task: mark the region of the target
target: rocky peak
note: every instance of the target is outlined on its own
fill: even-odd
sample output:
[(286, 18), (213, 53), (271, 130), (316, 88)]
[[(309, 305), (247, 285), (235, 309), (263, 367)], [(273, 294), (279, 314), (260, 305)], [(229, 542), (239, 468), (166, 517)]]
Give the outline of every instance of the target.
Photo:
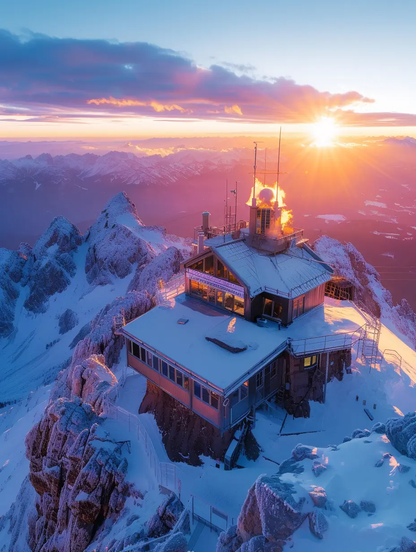
[(49, 227), (36, 242), (32, 251), (35, 257), (40, 257), (50, 252), (50, 248), (56, 246), (53, 250), (54, 254), (59, 253), (68, 253), (76, 249), (82, 242), (82, 237), (78, 229), (63, 216), (59, 216), (54, 218)]

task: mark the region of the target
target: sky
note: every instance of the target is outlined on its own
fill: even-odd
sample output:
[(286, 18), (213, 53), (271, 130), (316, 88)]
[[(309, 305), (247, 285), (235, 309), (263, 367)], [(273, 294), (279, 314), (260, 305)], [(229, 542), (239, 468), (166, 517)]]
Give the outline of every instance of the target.
[(416, 134), (416, 76), (414, 56), (416, 49), (416, 1), (386, 1), (258, 0), (164, 1), (120, 0), (116, 3), (105, 0), (74, 0), (67, 2), (52, 0), (0, 0), (0, 139), (11, 138), (130, 137), (226, 134), (275, 133), (281, 124), (291, 132), (302, 132), (325, 118), (332, 118), (344, 134)]

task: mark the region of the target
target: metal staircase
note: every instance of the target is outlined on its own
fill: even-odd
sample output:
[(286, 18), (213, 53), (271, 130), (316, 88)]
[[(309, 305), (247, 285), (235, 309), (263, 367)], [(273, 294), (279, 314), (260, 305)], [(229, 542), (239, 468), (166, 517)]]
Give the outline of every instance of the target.
[(381, 330), (381, 323), (379, 319), (372, 314), (362, 302), (358, 300), (359, 301), (355, 301), (355, 305), (359, 308), (366, 320), (365, 331), (361, 341), (362, 342), (361, 351), (361, 359), (371, 368), (378, 368), (382, 359), (379, 349), (380, 336)]

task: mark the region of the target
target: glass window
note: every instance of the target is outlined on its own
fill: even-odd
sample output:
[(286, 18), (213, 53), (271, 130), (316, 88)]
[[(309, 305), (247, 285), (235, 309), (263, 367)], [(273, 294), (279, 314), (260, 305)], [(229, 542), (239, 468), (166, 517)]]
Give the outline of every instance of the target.
[(153, 369), (157, 371), (159, 371), (159, 358), (154, 355), (153, 356)]
[(175, 381), (175, 368), (169, 365), (169, 379), (172, 379), (170, 380)]
[(166, 362), (164, 361), (162, 361), (162, 374), (166, 377), (168, 377), (168, 366)]
[(244, 314), (244, 300), (236, 296), (234, 298), (234, 312), (243, 316)]
[(182, 387), (183, 385), (183, 374), (178, 370), (176, 370), (176, 383), (180, 386)]
[(274, 301), (273, 304), (273, 317), (276, 318), (281, 318), (283, 308), (281, 304), (276, 301)]
[(218, 409), (219, 405), (219, 399), (218, 395), (212, 392), (211, 393), (211, 406), (216, 409)]
[(261, 388), (263, 385), (263, 371), (261, 371), (256, 374), (256, 386), (257, 388)]
[(206, 302), (208, 298), (208, 286), (203, 284), (200, 284), (201, 294), (202, 297)]
[(246, 381), (240, 388), (240, 400), (242, 400), (246, 398), (248, 394), (248, 381)]
[(272, 312), (273, 302), (272, 300), (266, 298), (265, 300), (264, 298), (264, 306), (263, 313), (269, 316), (272, 316)]
[(199, 398), (201, 398), (201, 386), (198, 382), (194, 381), (194, 395)]
[(139, 359), (140, 359), (140, 347), (136, 343), (132, 342), (132, 349), (133, 355)]
[(235, 276), (230, 272), (228, 274), (228, 280), (233, 283), (235, 284), (239, 284), (239, 282)]
[(204, 271), (205, 273), (213, 275), (214, 273), (214, 259), (213, 255), (209, 256), (210, 257), (205, 258), (205, 262)]
[(229, 293), (225, 293), (224, 301), (224, 305), (222, 306), (228, 310), (233, 311), (234, 297), (233, 295)]
[(239, 391), (238, 389), (232, 393), (231, 398), (231, 407), (235, 406), (239, 401)]
[(204, 387), (202, 387), (202, 400), (207, 403), (209, 404), (210, 402), (210, 394), (208, 390)]
[(315, 355), (312, 356), (304, 358), (304, 366), (305, 368), (309, 368), (315, 366), (317, 363), (317, 356)]
[(214, 288), (208, 287), (208, 302), (211, 303), (215, 304), (216, 296), (216, 291)]
[(222, 307), (223, 305), (223, 303), (224, 295), (222, 291), (217, 291), (216, 298), (216, 303), (217, 305)]
[(140, 357), (142, 361), (142, 362), (146, 363), (146, 351), (142, 346), (140, 349)]
[(151, 352), (150, 351), (146, 351), (147, 355), (146, 361), (149, 366), (152, 366), (153, 364), (153, 360), (152, 356), (153, 356)]
[(203, 272), (203, 260), (201, 260), (191, 265), (191, 267), (190, 268), (197, 271)]
[(227, 277), (225, 276), (226, 270), (222, 262), (218, 260), (217, 263), (217, 277), (223, 278)]
[(203, 285), (195, 281), (191, 280), (191, 293), (197, 296), (202, 296), (203, 292)]
[(188, 391), (189, 391), (189, 377), (185, 376), (184, 377), (184, 389)]
[(277, 360), (276, 360), (272, 362), (270, 372), (270, 378), (273, 379), (277, 374)]

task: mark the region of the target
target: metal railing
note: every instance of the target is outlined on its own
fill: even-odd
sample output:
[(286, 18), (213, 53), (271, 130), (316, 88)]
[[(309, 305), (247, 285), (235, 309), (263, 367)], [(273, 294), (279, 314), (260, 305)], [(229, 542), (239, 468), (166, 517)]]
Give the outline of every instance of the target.
[(184, 293), (185, 289), (185, 272), (181, 272), (173, 276), (167, 283), (162, 281), (159, 289), (156, 295), (158, 304), (162, 304), (173, 299), (180, 294)]
[(302, 339), (288, 339), (288, 345), (291, 351), (294, 356), (302, 356), (307, 354), (320, 353), (352, 348), (352, 347), (356, 342), (365, 337), (366, 333), (366, 324), (365, 324), (353, 332), (346, 332)]

